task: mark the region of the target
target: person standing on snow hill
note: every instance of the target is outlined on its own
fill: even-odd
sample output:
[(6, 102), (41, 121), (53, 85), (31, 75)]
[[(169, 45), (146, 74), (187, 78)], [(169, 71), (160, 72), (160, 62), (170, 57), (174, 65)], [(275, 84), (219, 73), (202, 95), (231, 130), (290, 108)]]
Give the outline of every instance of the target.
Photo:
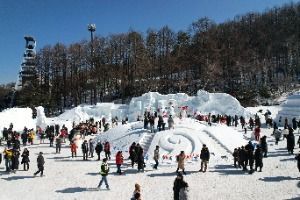
[(44, 153), (42, 152), (40, 152), (38, 157), (37, 158), (38, 171), (34, 173), (34, 177), (35, 176), (39, 173), (41, 173), (40, 176), (43, 176), (44, 166), (45, 163), (44, 158), (42, 154)]
[(83, 160), (88, 160), (88, 145), (87, 140), (84, 140), (84, 141), (81, 146), (81, 147), (83, 154)]
[(107, 163), (107, 159), (105, 158), (104, 158), (102, 163), (101, 165), (101, 169), (100, 173), (102, 177), (102, 178), (99, 183), (97, 187), (99, 190), (104, 180), (107, 189), (109, 189), (109, 186), (107, 180), (107, 176), (109, 171), (109, 167)]
[(184, 151), (181, 151), (181, 152), (177, 157), (178, 166), (176, 172), (177, 174), (180, 168), (181, 169), (182, 169), (183, 174), (187, 174), (185, 172), (185, 168), (184, 164), (185, 160), (185, 155)]
[(70, 146), (71, 150), (72, 159), (74, 156), (77, 157), (77, 148), (78, 148), (75, 142), (73, 141), (72, 141)]
[(156, 169), (157, 169), (159, 162), (158, 161), (160, 156), (159, 153), (159, 146), (157, 145), (155, 150), (154, 151), (154, 157), (153, 158), (156, 164), (155, 164), (153, 168)]
[(99, 141), (96, 146), (95, 149), (96, 152), (98, 156), (98, 159), (96, 160), (100, 160), (100, 155), (103, 149), (103, 146), (100, 141)]
[(199, 172), (204, 172), (202, 173), (206, 172), (208, 161), (209, 163), (210, 154), (208, 149), (204, 143), (203, 146), (203, 147), (200, 154), (201, 164), (201, 170), (200, 168)]
[(176, 178), (174, 182), (173, 190), (174, 196), (174, 200), (187, 200), (188, 198), (187, 191), (188, 193), (188, 186), (187, 181), (186, 183), (183, 179), (183, 175), (180, 173), (178, 173)]
[(121, 166), (123, 163), (123, 158), (122, 151), (118, 151), (118, 153), (116, 155), (116, 161), (117, 169), (117, 173), (121, 175), (122, 174), (121, 170)]

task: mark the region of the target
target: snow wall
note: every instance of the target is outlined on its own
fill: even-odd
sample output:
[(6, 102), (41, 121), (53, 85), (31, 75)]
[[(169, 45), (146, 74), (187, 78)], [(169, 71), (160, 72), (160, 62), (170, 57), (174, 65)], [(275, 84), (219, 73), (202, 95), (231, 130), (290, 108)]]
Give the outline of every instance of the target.
[(280, 109), (275, 119), (275, 121), (279, 122), (280, 115), (281, 117), (281, 123), (278, 124), (281, 126), (285, 125), (284, 124), (284, 119), (287, 118), (289, 123), (291, 124), (292, 120), (295, 116), (296, 120), (299, 120), (300, 118), (300, 92), (297, 92), (290, 96), (280, 105)]

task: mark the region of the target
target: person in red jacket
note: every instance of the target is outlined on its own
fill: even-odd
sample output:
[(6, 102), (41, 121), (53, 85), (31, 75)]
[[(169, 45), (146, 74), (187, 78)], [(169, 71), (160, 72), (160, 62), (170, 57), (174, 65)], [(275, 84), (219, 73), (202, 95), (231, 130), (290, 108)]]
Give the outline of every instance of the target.
[(260, 131), (261, 131), (259, 126), (257, 126), (254, 130), (254, 132), (255, 140), (258, 141), (260, 140)]
[(75, 154), (75, 158), (77, 155), (77, 148), (78, 148), (76, 144), (74, 144), (76, 143), (72, 141), (70, 146), (71, 150), (72, 158), (73, 158)]
[(104, 146), (104, 150), (106, 159), (110, 160), (111, 159), (110, 154), (111, 154), (110, 149), (110, 143), (109, 142), (105, 142)]
[(123, 158), (122, 151), (118, 151), (116, 155), (116, 161), (117, 169), (117, 173), (119, 173), (121, 175), (122, 174), (121, 170), (121, 166), (123, 163)]

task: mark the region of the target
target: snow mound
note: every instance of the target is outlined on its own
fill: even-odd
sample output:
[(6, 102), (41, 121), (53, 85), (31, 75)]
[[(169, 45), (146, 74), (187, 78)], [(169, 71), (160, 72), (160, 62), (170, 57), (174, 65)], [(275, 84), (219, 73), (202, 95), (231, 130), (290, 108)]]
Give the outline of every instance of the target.
[(281, 116), (282, 118), (282, 124), (279, 125), (283, 125), (284, 119), (286, 118), (291, 122), (294, 117), (298, 120), (300, 117), (300, 92), (297, 92), (292, 95), (287, 97), (287, 99), (280, 105), (280, 109), (276, 117), (276, 121), (278, 121)]
[(32, 119), (32, 109), (30, 108), (10, 108), (12, 109), (7, 109), (1, 112), (0, 115), (0, 126), (1, 134), (4, 127), (8, 128), (11, 122), (12, 124), (13, 122), (13, 129), (17, 131), (22, 131), (24, 128), (25, 125), (28, 128), (36, 128), (36, 120)]

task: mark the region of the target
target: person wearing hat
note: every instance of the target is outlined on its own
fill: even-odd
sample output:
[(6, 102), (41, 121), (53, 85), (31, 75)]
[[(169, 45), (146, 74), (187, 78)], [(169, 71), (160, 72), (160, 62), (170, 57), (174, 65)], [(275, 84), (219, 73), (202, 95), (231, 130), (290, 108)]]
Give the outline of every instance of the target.
[(100, 175), (101, 173), (102, 178), (99, 183), (97, 188), (100, 189), (101, 186), (104, 180), (107, 189), (109, 189), (109, 186), (107, 180), (107, 176), (109, 171), (109, 167), (107, 162), (107, 158), (104, 158), (102, 163), (101, 166)]
[(177, 177), (175, 179), (173, 188), (174, 200), (188, 199), (187, 197), (187, 193), (188, 189), (187, 191), (188, 186), (187, 181), (186, 183), (183, 179), (183, 177), (182, 173), (179, 172), (177, 175)]
[(38, 171), (34, 173), (34, 177), (35, 176), (39, 173), (41, 173), (40, 176), (43, 176), (44, 166), (45, 163), (44, 158), (42, 154), (44, 153), (42, 152), (40, 152), (37, 158)]

